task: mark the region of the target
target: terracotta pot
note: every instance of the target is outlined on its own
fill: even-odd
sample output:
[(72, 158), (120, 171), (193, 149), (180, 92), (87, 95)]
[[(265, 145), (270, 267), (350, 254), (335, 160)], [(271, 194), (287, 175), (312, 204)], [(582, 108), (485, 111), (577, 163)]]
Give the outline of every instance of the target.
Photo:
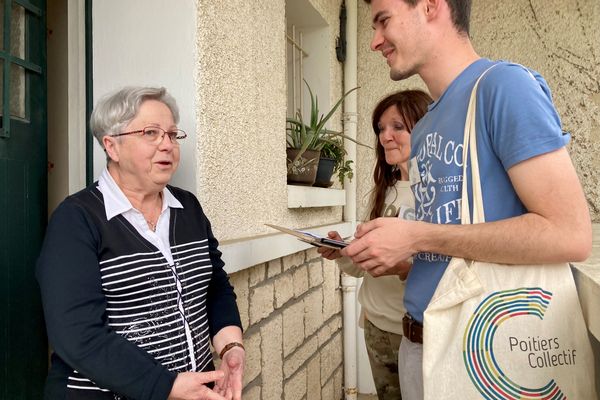
[(335, 160), (333, 159), (321, 157), (319, 160), (319, 162), (315, 182), (312, 186), (323, 187), (329, 187), (333, 185), (333, 183), (331, 180), (333, 173), (335, 165)]
[(315, 181), (320, 154), (320, 151), (311, 150), (307, 150), (296, 159), (300, 150), (298, 149), (286, 148), (287, 158), (287, 182), (290, 184), (311, 186)]

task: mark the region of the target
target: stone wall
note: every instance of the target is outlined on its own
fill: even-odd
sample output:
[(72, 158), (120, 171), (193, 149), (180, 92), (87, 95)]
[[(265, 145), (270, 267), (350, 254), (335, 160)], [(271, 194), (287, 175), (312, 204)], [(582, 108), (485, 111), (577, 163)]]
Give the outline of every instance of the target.
[(248, 400), (329, 400), (342, 398), (343, 370), (342, 303), (339, 271), (334, 262), (323, 259), (312, 249), (263, 264), (233, 274), (229, 277), (238, 297), (237, 301), (243, 323), (247, 362), (245, 370), (243, 399)]
[[(197, 44), (196, 109), (198, 138), (196, 167), (198, 179), (197, 194), (212, 224), (215, 235), (223, 244), (273, 233), (264, 223), (269, 222), (284, 226), (303, 227), (337, 223), (342, 219), (342, 207), (288, 208), (285, 161), (286, 79), (286, 0), (231, 1), (196, 0)], [(244, 400), (341, 399), (343, 380), (343, 351), (340, 276), (335, 263), (323, 260), (315, 250), (309, 250), (230, 274), (236, 292), (243, 325), (247, 362), (244, 378)], [(332, 105), (342, 94), (342, 66), (335, 57), (335, 40), (338, 34), (340, 0), (309, 0), (315, 10), (329, 26), (328, 49), (329, 101)], [(342, 130), (341, 110), (331, 120), (329, 129)]]

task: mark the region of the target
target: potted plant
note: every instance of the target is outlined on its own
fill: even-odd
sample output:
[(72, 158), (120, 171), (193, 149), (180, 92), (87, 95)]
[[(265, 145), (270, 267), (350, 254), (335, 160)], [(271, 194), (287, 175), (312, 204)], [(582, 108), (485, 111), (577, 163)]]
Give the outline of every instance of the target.
[(350, 181), (353, 177), (352, 160), (346, 160), (345, 157), (347, 153), (344, 148), (342, 140), (335, 138), (334, 139), (325, 143), (321, 149), (319, 162), (314, 186), (323, 187), (329, 187), (333, 185), (332, 176), (336, 174), (341, 185), (346, 176)]
[(346, 92), (335, 104), (326, 115), (321, 114), (318, 105), (318, 99), (313, 93), (307, 82), (305, 81), (307, 87), (310, 95), (311, 103), (310, 119), (308, 123), (305, 123), (300, 110), (296, 111), (296, 116), (287, 118), (286, 122), (287, 142), (287, 171), (288, 183), (307, 185), (312, 185), (315, 181), (321, 150), (326, 144), (331, 142), (336, 138), (345, 138), (355, 141), (341, 133), (326, 129), (325, 125), (342, 103), (346, 96), (359, 87), (354, 88)]

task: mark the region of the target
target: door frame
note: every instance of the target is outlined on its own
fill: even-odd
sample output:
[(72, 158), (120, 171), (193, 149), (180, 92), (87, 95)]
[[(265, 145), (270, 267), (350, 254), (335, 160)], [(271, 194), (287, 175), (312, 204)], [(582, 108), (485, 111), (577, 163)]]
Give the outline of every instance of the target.
[[(67, 48), (54, 55), (49, 54), (49, 64), (54, 61), (56, 65), (49, 65), (49, 70), (63, 66), (59, 71), (60, 77), (49, 76), (49, 81), (56, 77), (63, 82), (62, 90), (66, 92), (66, 96), (60, 96), (57, 88), (54, 92), (49, 84), (48, 101), (60, 116), (56, 121), (49, 114), (48, 144), (61, 152), (53, 157), (50, 150), (50, 162), (64, 164), (63, 168), (53, 174), (49, 174), (49, 195), (48, 216), (65, 197), (80, 190), (91, 182), (92, 152), (93, 141), (87, 123), (91, 111), (92, 91), (92, 64), (91, 11), (92, 1), (48, 0), (48, 7), (55, 7), (59, 10), (48, 10), (48, 16), (52, 13), (61, 15), (59, 21), (48, 20), (48, 26), (60, 23), (66, 25), (66, 30), (59, 39), (65, 42)], [(63, 184), (52, 184), (59, 181)], [(66, 21), (61, 20), (66, 16)]]

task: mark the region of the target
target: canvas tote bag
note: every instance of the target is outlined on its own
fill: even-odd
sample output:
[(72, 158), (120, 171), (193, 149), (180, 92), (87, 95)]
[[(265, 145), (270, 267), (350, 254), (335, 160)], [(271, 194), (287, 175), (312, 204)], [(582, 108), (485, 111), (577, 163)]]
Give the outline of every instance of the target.
[[(506, 265), (474, 261), (454, 257), (449, 264), (424, 314), (423, 373), (425, 399), (551, 399), (596, 400), (593, 355), (570, 267), (567, 263), (551, 265)], [(476, 93), (479, 82), (488, 69), (479, 78), (472, 91), (466, 119), (463, 157), (462, 224), (470, 223), (469, 204), (467, 194), (467, 154), (472, 166), (473, 209), (473, 223), (485, 222), (478, 166), (475, 125)]]

